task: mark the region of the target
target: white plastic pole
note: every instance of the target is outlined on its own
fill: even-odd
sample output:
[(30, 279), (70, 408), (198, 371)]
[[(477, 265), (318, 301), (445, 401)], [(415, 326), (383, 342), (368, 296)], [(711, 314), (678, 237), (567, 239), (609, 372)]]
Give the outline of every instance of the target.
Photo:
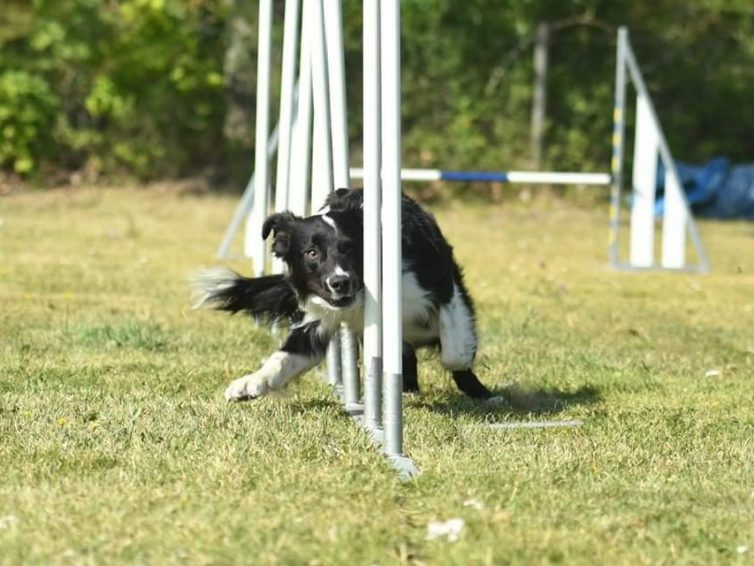
[(610, 184), (611, 180), (610, 174), (606, 173), (589, 173), (567, 172), (548, 172), (508, 171), (507, 176), (509, 183), (535, 184), (553, 184), (596, 185), (605, 186)]
[(366, 0), (363, 6), (363, 140), (364, 242), (364, 271), (365, 299), (363, 345), (364, 373), (364, 425), (374, 433), (382, 429), (382, 351), (381, 328), (381, 229), (380, 168), (381, 158), (380, 135), (381, 128), (380, 113), (380, 0)]
[(298, 42), (299, 14), (299, 0), (286, 0), (285, 10), (280, 103), (280, 115), (279, 122), (280, 128), (276, 177), (275, 208), (278, 212), (288, 209), (289, 199), (290, 160), (294, 110), (294, 92), (296, 65), (296, 49)]
[[(329, 85), (334, 188), (348, 188), (350, 184), (349, 171), (349, 153), (345, 74), (343, 30), (341, 7), (341, 0), (324, 0), (323, 7), (325, 38)], [(360, 398), (356, 338), (345, 324), (341, 330), (342, 374), (344, 402), (347, 410), (358, 410)]]
[(266, 246), (261, 237), (261, 230), (267, 211), (267, 203), (269, 178), (268, 171), (267, 146), (269, 131), (271, 42), (272, 14), (272, 0), (260, 0), (259, 13), (257, 78), (256, 94), (257, 98), (256, 111), (255, 152), (255, 179), (254, 204), (246, 225), (245, 236), (245, 253), (252, 258), (254, 274), (258, 276), (264, 273), (266, 260)]
[(326, 54), (322, 0), (307, 0), (305, 7), (309, 14), (308, 29), (310, 44), (312, 67), (312, 77), (314, 112), (314, 133), (312, 186), (311, 195), (312, 200), (311, 208), (314, 213), (324, 205), (324, 201), (334, 188), (333, 181), (332, 147), (330, 135), (330, 126), (331, 122), (329, 98), (328, 72)]
[(290, 175), (291, 183), (288, 206), (290, 211), (300, 216), (306, 216), (309, 211), (307, 207), (308, 201), (310, 176), (312, 160), (311, 153), (312, 117), (312, 87), (310, 38), (307, 9), (302, 9), (302, 20), (297, 107), (295, 125), (293, 133), (292, 154), (290, 161)]
[(632, 267), (648, 268), (654, 265), (654, 214), (658, 155), (658, 133), (645, 96), (638, 94), (636, 104), (636, 116), (633, 171), (633, 185), (631, 215), (629, 260)]
[(683, 193), (677, 179), (666, 166), (665, 183), (665, 190), (661, 263), (662, 267), (670, 269), (682, 269), (685, 265), (686, 231), (687, 227), (688, 215)]
[[(242, 223), (247, 217), (253, 205), (254, 191), (256, 180), (256, 175), (252, 173), (239, 202), (227, 227), (221, 243), (216, 253), (219, 258), (224, 259), (228, 259), (230, 247), (235, 236)], [(279, 134), (279, 128), (277, 124), (271, 134), (267, 144), (267, 153), (268, 163), (273, 157), (277, 149)]]
[[(308, 0), (304, 5), (308, 13), (308, 30), (312, 62), (312, 78), (314, 109), (314, 135), (311, 204), (312, 211), (316, 211), (323, 206), (326, 198), (333, 190), (333, 168), (330, 129), (331, 124), (328, 80), (323, 9), (322, 0)], [(340, 394), (342, 385), (342, 367), (340, 337), (337, 333), (329, 344), (327, 353), (328, 381)]]
[(341, 7), (341, 0), (325, 0), (323, 4), (324, 10), (324, 23), (329, 86), (331, 129), (333, 152), (333, 175), (335, 188), (347, 188), (349, 184), (349, 153), (345, 74), (343, 30)]
[[(275, 206), (275, 211), (283, 211), (289, 209), (290, 161), (295, 95), (296, 48), (298, 41), (299, 13), (299, 0), (286, 0), (285, 9), (281, 83), (279, 124), (280, 130), (276, 175)], [(278, 259), (273, 259), (273, 270), (277, 273), (283, 273), (283, 262)]]
[[(438, 169), (401, 169), (401, 179), (404, 181), (433, 182), (441, 180), (442, 172)], [(364, 155), (364, 168), (358, 168), (352, 167), (350, 172), (352, 179), (364, 179), (366, 183), (367, 168), (366, 157)], [(366, 82), (368, 73), (366, 70), (364, 73)], [(366, 102), (366, 93), (365, 95), (365, 104)], [(363, 47), (366, 51), (366, 46)]]
[(290, 163), (295, 96), (296, 50), (298, 42), (299, 14), (299, 0), (286, 0), (285, 9), (280, 102), (280, 115), (279, 119), (280, 131), (276, 177), (275, 206), (276, 211), (282, 211), (288, 209), (289, 201)]
[(381, 4), (381, 62), (382, 190), (383, 258), (382, 291), (384, 409), (383, 422), (385, 438), (384, 450), (388, 456), (401, 456), (403, 451), (402, 395), (402, 304), (401, 281), (402, 277), (401, 228), (401, 150), (400, 5), (399, 0), (383, 0)]

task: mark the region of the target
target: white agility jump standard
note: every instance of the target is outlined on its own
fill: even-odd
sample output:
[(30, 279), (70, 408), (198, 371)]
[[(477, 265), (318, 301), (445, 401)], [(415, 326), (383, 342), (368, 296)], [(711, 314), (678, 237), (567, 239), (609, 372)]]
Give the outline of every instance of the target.
[[(621, 27), (618, 32), (615, 95), (613, 118), (609, 254), (611, 264), (618, 269), (656, 269), (709, 272), (709, 261), (680, 181), (674, 161), (631, 46), (626, 28)], [(636, 109), (630, 220), (629, 262), (621, 262), (619, 248), (620, 209), (624, 161), (627, 74), (636, 91)], [(661, 161), (664, 168), (665, 204), (662, 217), (662, 237), (660, 262), (655, 261), (655, 208), (658, 165)], [(698, 263), (691, 264), (686, 261), (686, 236), (688, 232)]]

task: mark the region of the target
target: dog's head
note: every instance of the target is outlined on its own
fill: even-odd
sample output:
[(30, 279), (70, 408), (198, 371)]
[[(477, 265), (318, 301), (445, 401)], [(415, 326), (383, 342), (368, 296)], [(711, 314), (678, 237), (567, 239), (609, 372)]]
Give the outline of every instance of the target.
[(344, 211), (329, 211), (303, 219), (288, 212), (272, 214), (263, 224), (262, 236), (265, 240), (272, 232), (274, 238), (272, 252), (287, 264), (290, 278), (302, 300), (306, 300), (313, 295), (319, 297), (335, 308), (346, 308), (355, 303), (363, 288), (363, 255), (360, 219)]

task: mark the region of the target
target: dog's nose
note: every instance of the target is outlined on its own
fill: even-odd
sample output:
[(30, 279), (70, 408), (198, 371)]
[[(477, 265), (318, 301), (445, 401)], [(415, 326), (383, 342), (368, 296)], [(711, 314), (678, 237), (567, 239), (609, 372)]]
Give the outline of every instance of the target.
[(327, 279), (327, 283), (333, 293), (341, 295), (349, 295), (351, 291), (351, 280), (349, 276), (344, 274), (342, 275), (332, 275)]

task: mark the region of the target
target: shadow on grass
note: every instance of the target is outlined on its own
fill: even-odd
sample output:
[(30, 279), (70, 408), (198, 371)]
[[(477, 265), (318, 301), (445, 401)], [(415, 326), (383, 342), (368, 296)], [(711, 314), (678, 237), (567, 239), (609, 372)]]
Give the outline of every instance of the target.
[[(497, 399), (487, 402), (471, 398), (459, 392), (445, 395), (441, 398), (419, 394), (403, 394), (404, 405), (413, 409), (426, 410), (450, 416), (464, 414), (482, 417), (536, 415), (546, 416), (555, 415), (573, 406), (593, 405), (601, 401), (602, 395), (595, 386), (584, 386), (572, 391), (564, 391), (557, 389), (528, 389), (516, 384), (492, 392)], [(288, 400), (287, 405), (294, 414), (329, 411), (342, 412), (342, 406), (339, 400), (334, 396), (326, 398)]]
[(521, 415), (554, 415), (574, 406), (592, 405), (601, 401), (602, 396), (598, 389), (592, 386), (584, 386), (574, 391), (564, 391), (556, 389), (527, 389), (515, 384), (500, 390), (493, 391), (493, 395), (499, 399), (486, 402), (471, 399), (460, 393), (456, 393), (444, 399), (432, 402), (417, 397), (415, 402), (409, 402), (412, 407), (428, 409), (432, 411), (449, 415), (463, 413), (478, 415), (498, 415), (502, 414)]
[(287, 402), (287, 406), (294, 414), (301, 414), (314, 411), (337, 410), (341, 410), (341, 404), (337, 398), (334, 395), (330, 398), (300, 399), (290, 400)]

